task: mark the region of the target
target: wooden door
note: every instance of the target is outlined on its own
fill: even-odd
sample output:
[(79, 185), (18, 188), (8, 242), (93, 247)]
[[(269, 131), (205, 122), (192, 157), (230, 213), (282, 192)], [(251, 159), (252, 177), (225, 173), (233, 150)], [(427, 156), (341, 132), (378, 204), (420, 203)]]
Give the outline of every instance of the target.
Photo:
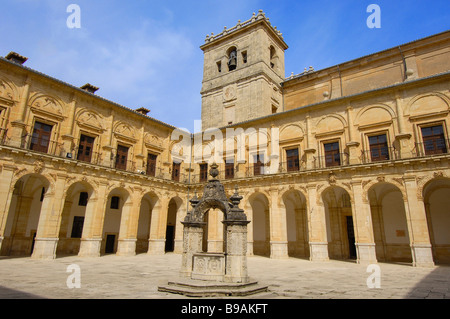
[(46, 124), (38, 122), (35, 122), (35, 123), (31, 139), (30, 148), (32, 150), (40, 152), (47, 153), (50, 143), (52, 127), (51, 125)]
[(129, 148), (121, 145), (118, 145), (116, 157), (115, 168), (119, 169), (126, 170), (127, 166), (127, 162), (128, 152)]
[(77, 160), (88, 162), (91, 162), (92, 155), (94, 143), (95, 138), (84, 135), (81, 135), (79, 144), (78, 149)]

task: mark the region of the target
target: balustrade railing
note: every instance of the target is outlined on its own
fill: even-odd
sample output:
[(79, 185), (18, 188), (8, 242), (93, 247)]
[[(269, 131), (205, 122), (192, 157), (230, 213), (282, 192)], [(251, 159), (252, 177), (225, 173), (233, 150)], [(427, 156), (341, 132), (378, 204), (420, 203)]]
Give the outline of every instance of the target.
[(415, 143), (415, 146), (412, 152), (414, 156), (420, 157), (427, 156), (431, 156), (450, 153), (449, 152), (450, 148), (450, 139), (446, 139), (441, 138), (437, 139), (431, 139), (423, 142), (417, 143)]
[(331, 154), (322, 156), (315, 156), (314, 159), (314, 168), (317, 169), (333, 167), (341, 166), (345, 166), (349, 165), (349, 154), (345, 153), (335, 153)]
[[(29, 134), (24, 135), (14, 144), (7, 129), (0, 129), (0, 145), (16, 147), (30, 151), (92, 164), (154, 177), (167, 180), (173, 180), (171, 168), (167, 167), (154, 167), (154, 173), (147, 172), (146, 161), (142, 162), (143, 167), (139, 168), (134, 160), (128, 159), (124, 162), (116, 161), (116, 150), (112, 150), (111, 155), (99, 152), (79, 152), (79, 147), (75, 147), (69, 150), (65, 149), (64, 144), (55, 139)], [(220, 169), (218, 177), (221, 180), (298, 172), (313, 169), (331, 168), (350, 165), (349, 154), (345, 152), (313, 157), (313, 164), (307, 167), (307, 163), (300, 158), (296, 161), (288, 161), (276, 163), (249, 163), (243, 166), (239, 165), (241, 172), (238, 171), (238, 164), (232, 169)], [(379, 147), (375, 149), (362, 150), (358, 159), (352, 159), (352, 164), (367, 164), (406, 159), (404, 155), (400, 156), (397, 149), (393, 147)], [(434, 139), (414, 144), (411, 154), (406, 156), (410, 158), (417, 157), (437, 156), (450, 153), (450, 139)], [(207, 182), (209, 175), (203, 173), (191, 173), (180, 171), (177, 180), (182, 183), (198, 183)], [(105, 157), (109, 157), (107, 162)]]
[(398, 159), (398, 155), (397, 150), (393, 147), (381, 147), (383, 148), (379, 148), (368, 150), (362, 150), (360, 159), (362, 164), (378, 162)]

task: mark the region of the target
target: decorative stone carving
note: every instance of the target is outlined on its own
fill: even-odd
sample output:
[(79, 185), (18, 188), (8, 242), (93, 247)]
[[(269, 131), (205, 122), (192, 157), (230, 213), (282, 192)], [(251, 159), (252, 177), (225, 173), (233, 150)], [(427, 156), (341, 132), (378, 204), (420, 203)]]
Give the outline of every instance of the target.
[(34, 162), (34, 167), (33, 171), (38, 174), (42, 173), (43, 169), (44, 169), (44, 165), (43, 161), (39, 160)]
[(38, 109), (45, 111), (52, 114), (62, 115), (63, 111), (61, 106), (59, 103), (58, 104), (54, 98), (47, 96), (40, 96), (33, 101), (32, 106), (37, 108)]
[(77, 120), (78, 124), (78, 125), (83, 126), (97, 130), (102, 130), (102, 127), (101, 122), (98, 115), (93, 112), (86, 110), (79, 115)]
[(328, 181), (330, 185), (335, 185), (337, 180), (336, 176), (333, 172), (331, 173), (330, 173), (328, 177)]
[(13, 90), (7, 83), (1, 80), (0, 81), (0, 97), (7, 99), (12, 100), (14, 99), (14, 95)]
[(438, 172), (434, 172), (433, 177), (434, 175), (434, 178), (444, 177), (444, 173), (441, 171), (436, 171)]
[[(247, 254), (247, 224), (249, 223), (243, 210), (239, 208), (239, 204), (243, 197), (238, 194), (236, 186), (235, 192), (228, 200), (223, 186), (217, 178), (219, 173), (217, 164), (211, 164), (210, 175), (212, 177), (204, 188), (203, 197), (199, 200), (196, 194), (190, 201), (192, 208), (187, 214), (183, 222), (184, 228), (182, 269), (181, 274), (185, 276), (191, 276), (191, 279), (216, 280), (228, 282), (243, 283), (248, 282), (246, 252)], [(222, 258), (222, 254), (207, 254), (201, 253), (202, 228), (205, 223), (204, 216), (211, 209), (220, 209), (224, 215), (224, 223), (226, 227), (226, 252)]]
[(121, 137), (125, 137), (132, 140), (135, 140), (135, 135), (136, 137), (135, 131), (136, 130), (126, 123), (120, 122), (122, 123), (117, 124), (114, 130), (114, 133), (120, 135)]

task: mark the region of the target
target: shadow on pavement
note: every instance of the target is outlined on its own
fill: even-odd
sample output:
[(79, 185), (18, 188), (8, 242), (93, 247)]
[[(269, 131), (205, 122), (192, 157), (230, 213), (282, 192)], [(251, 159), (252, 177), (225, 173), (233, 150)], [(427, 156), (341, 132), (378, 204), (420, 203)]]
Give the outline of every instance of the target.
[(36, 295), (17, 290), (11, 289), (6, 287), (0, 286), (0, 299), (44, 299), (46, 298)]
[(407, 294), (406, 298), (417, 299), (450, 299), (450, 265), (439, 265), (428, 275), (412, 288), (410, 292)]

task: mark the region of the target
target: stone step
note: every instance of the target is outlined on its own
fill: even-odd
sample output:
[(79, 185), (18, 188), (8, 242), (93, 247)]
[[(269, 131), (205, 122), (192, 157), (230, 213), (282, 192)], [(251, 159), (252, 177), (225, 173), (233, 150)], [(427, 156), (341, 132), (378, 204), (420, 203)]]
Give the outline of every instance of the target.
[(233, 283), (213, 282), (194, 280), (182, 280), (178, 281), (170, 281), (165, 285), (158, 287), (158, 291), (185, 295), (191, 297), (207, 297), (230, 296), (246, 296), (269, 291), (268, 290), (268, 286), (260, 285), (256, 281), (245, 283)]

